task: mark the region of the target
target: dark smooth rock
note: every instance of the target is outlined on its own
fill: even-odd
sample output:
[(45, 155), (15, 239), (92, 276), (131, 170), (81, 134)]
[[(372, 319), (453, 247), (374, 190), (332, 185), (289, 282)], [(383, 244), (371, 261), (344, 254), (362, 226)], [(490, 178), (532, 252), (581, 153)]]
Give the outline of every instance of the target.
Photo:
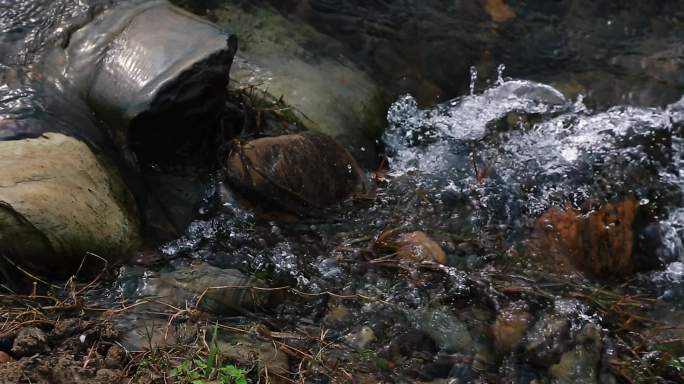
[(324, 208), (340, 202), (356, 193), (365, 191), (364, 175), (356, 162), (348, 152), (331, 138), (322, 134), (311, 132), (258, 139), (245, 143), (236, 142), (227, 159), (225, 171), (229, 184), (244, 194), (248, 199), (265, 201), (277, 208), (298, 213), (307, 208)]

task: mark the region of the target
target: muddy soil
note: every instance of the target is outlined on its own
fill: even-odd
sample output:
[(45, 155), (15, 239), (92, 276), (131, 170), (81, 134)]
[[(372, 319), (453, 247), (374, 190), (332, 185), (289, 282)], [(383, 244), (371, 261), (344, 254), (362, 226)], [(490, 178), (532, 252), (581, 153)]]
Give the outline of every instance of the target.
[(127, 375), (126, 367), (129, 357), (124, 349), (117, 344), (118, 335), (109, 322), (91, 321), (78, 317), (54, 320), (27, 320), (21, 328), (3, 332), (0, 361), (0, 383), (27, 383), (62, 384), (92, 383), (111, 384), (124, 382)]

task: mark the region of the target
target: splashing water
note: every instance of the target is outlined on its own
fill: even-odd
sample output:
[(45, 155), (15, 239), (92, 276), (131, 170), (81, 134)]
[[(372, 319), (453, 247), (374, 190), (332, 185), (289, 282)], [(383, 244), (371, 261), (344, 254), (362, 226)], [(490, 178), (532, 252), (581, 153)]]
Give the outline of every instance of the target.
[(505, 64), (499, 64), (499, 65), (497, 68), (497, 78), (496, 85), (499, 86), (503, 84), (504, 83), (503, 72), (504, 72), (506, 68)]
[(478, 77), (478, 72), (476, 67), (475, 66), (471, 66), (469, 72), (470, 70), (470, 84), (469, 82), (470, 95), (474, 95), (475, 91), (475, 89)]
[[(682, 213), (684, 182), (682, 167), (682, 139), (678, 136), (683, 116), (682, 100), (666, 108), (647, 108), (620, 106), (597, 112), (588, 110), (579, 97), (573, 104), (558, 91), (547, 85), (521, 80), (503, 80), (501, 73), (505, 67), (500, 65), (496, 85), (480, 94), (470, 94), (427, 109), (419, 109), (411, 96), (403, 96), (392, 105), (388, 113), (389, 128), (384, 137), (388, 150), (392, 174), (396, 176), (416, 174), (417, 184), (438, 190), (443, 201), (464, 201), (476, 226), (505, 224), (512, 233), (551, 207), (582, 207), (592, 201), (607, 201), (633, 196), (660, 221), (656, 233), (642, 236), (658, 237), (655, 246), (658, 260), (671, 267), (658, 275), (670, 282), (681, 277), (677, 267), (683, 259), (682, 238), (684, 234), (684, 217)], [(464, 211), (463, 203), (458, 203), (454, 209)]]

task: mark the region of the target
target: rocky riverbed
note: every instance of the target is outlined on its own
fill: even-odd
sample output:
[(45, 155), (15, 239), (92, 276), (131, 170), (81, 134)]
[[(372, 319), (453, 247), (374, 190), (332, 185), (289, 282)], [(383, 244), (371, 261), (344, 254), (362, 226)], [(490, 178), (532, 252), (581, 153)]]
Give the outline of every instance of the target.
[[(682, 139), (684, 104), (678, 79), (677, 33), (682, 27), (680, 5), (606, 4), (600, 6), (572, 0), (545, 6), (499, 0), (446, 5), (442, 2), (314, 1), (177, 3), (237, 35), (241, 43), (220, 103), (195, 103), (219, 92), (212, 87), (196, 93), (196, 81), (183, 96), (168, 96), (152, 112), (122, 123), (113, 118), (105, 125), (131, 128), (94, 143), (68, 130), (58, 137), (50, 131), (35, 138), (1, 136), (12, 131), (31, 108), (42, 108), (37, 120), (64, 106), (84, 107), (68, 98), (55, 101), (36, 67), (17, 64), (53, 43), (36, 35), (18, 42), (0, 37), (0, 46), (21, 55), (1, 55), (12, 69), (1, 98), (8, 117), (0, 121), (0, 161), (12, 166), (0, 169), (0, 212), (16, 212), (0, 217), (3, 288), (0, 330), (0, 383), (49, 383), (676, 383), (684, 381), (684, 284)], [(136, 250), (110, 257), (94, 249), (68, 267), (58, 256), (107, 242), (99, 225), (78, 222), (77, 228), (95, 229), (84, 244), (59, 235), (62, 227), (42, 225), (42, 217), (57, 223), (72, 210), (67, 202), (51, 210), (50, 189), (66, 201), (74, 184), (89, 192), (96, 203), (110, 191), (128, 211), (79, 199), (84, 209), (98, 212), (134, 234), (116, 237)], [(75, 27), (107, 4), (96, 1), (82, 9), (66, 1), (35, 8), (27, 7), (0, 16), (20, 36), (21, 14), (39, 24), (49, 14), (62, 15), (61, 22)], [(49, 147), (41, 169), (50, 169), (54, 158), (65, 158), (58, 190), (54, 179), (33, 177), (20, 184), (12, 172), (35, 163), (16, 142), (31, 148)], [(9, 234), (35, 236), (36, 229), (50, 235), (17, 254)], [(202, 117), (215, 108), (216, 120), (189, 122), (180, 110), (198, 111)], [(40, 185), (47, 199), (21, 199), (30, 184)], [(52, 265), (15, 256), (37, 254), (50, 248)], [(97, 121), (86, 124), (88, 138), (104, 126)], [(520, 53), (525, 34), (534, 34), (534, 43)], [(22, 70), (29, 73), (24, 89), (16, 86)], [(65, 277), (49, 276), (59, 266), (70, 271)], [(103, 22), (87, 28), (110, 28)]]

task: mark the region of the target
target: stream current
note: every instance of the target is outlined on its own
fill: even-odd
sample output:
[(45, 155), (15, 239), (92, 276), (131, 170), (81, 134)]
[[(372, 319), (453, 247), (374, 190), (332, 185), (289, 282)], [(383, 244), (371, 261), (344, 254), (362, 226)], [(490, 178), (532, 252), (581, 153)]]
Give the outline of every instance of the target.
[[(684, 99), (677, 101), (682, 94), (681, 49), (675, 42), (681, 37), (683, 12), (676, 2), (620, 4), (565, 1), (543, 6), (511, 1), (513, 8), (491, 10), (505, 2), (489, 1), (485, 10), (455, 2), (445, 8), (443, 2), (371, 1), (359, 12), (359, 1), (346, 1), (337, 9), (328, 0), (278, 2), (278, 9), (345, 42), (369, 71), (383, 72), (382, 59), (399, 64), (386, 70), (387, 91), (395, 99), (387, 109), (387, 127), (380, 140), (386, 152), (382, 167), (366, 171), (375, 186), (374, 194), (358, 197), (328, 211), (300, 217), (259, 212), (239, 204), (217, 174), (205, 175), (204, 198), (185, 234), (153, 251), (156, 263), (133, 262), (122, 267), (113, 285), (90, 292), (89, 299), (104, 304), (159, 296), (168, 280), (203, 266), (238, 270), (272, 287), (290, 287), (280, 297), (222, 320), (225, 324), (259, 322), (282, 331), (305, 330), (344, 346), (326, 356), (325, 365), (353, 366), (359, 374), (371, 372), (390, 382), (450, 380), (508, 382), (625, 382), (625, 364), (638, 373), (656, 373), (662, 382), (675, 382), (682, 377), (676, 363), (684, 354), (680, 339), (684, 308), (684, 173)], [(558, 267), (554, 249), (533, 244), (540, 228), (553, 227), (554, 222), (539, 223), (538, 219), (554, 208), (573, 213), (578, 222), (607, 205), (633, 201), (638, 213), (628, 224), (632, 249), (628, 276), (593, 276), (569, 262)], [(57, 41), (69, 25), (78, 25), (89, 11), (79, 2), (57, 2), (44, 8), (0, 9), (4, 20), (26, 17), (38, 23), (49, 23)], [(408, 259), (382, 241), (387, 233), (423, 231), (443, 249), (447, 259), (439, 264)], [(0, 25), (3, 64), (29, 64), (41, 48), (29, 45), (52, 39), (39, 36), (15, 41), (13, 25)], [(418, 56), (403, 52), (412, 33), (395, 31), (406, 18), (419, 38), (411, 44), (426, 47)], [(450, 45), (468, 52), (458, 63), (435, 53)], [(433, 31), (472, 16), (471, 21), (450, 29), (433, 45), (429, 45)], [(514, 34), (536, 38), (523, 50), (523, 42), (507, 45)], [(123, 325), (139, 332), (140, 319), (153, 313), (125, 320)], [(311, 381), (326, 382), (328, 376), (312, 365)], [(606, 255), (587, 248), (580, 242), (579, 253)], [(172, 304), (192, 306), (198, 295), (188, 295), (186, 302)], [(507, 63), (511, 72), (496, 71), (498, 61)], [(563, 361), (576, 368), (574, 372), (563, 372)], [(606, 223), (606, 227), (622, 225), (619, 217)], [(418, 22), (432, 15), (436, 23), (429, 25)], [(361, 13), (389, 15), (372, 20)], [(455, 52), (445, 49), (443, 54), (454, 60)], [(131, 340), (131, 346), (141, 347), (141, 340)]]

